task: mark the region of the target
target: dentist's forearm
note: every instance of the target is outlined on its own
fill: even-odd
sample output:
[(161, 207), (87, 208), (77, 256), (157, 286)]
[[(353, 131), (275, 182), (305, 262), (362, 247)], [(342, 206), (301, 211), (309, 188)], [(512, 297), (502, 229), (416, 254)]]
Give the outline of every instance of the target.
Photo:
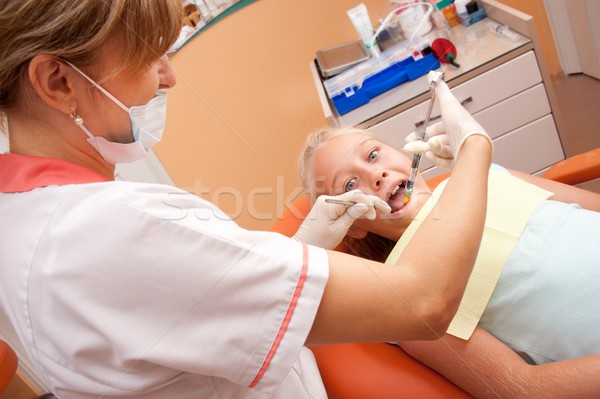
[(398, 262), (403, 267), (413, 267), (415, 273), (422, 278), (421, 283), (429, 289), (434, 306), (440, 306), (445, 317), (441, 317), (440, 324), (449, 323), (458, 307), (478, 252), (486, 214), (488, 173), (491, 162), (492, 148), (488, 139), (479, 135), (469, 136), (464, 144), (448, 182), (436, 206), (418, 230)]

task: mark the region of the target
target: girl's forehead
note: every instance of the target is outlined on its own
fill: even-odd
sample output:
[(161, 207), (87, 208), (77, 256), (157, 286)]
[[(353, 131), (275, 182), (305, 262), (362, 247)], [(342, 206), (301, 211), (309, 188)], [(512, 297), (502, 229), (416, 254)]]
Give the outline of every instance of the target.
[(375, 144), (382, 145), (382, 143), (373, 136), (359, 133), (352, 133), (332, 137), (326, 140), (320, 147), (325, 147), (330, 151), (334, 151), (336, 150), (343, 153), (349, 153), (358, 151), (367, 144)]
[(339, 164), (349, 160), (359, 152), (363, 145), (363, 141), (357, 135), (344, 135), (330, 138), (319, 145), (315, 151), (314, 160), (316, 164)]

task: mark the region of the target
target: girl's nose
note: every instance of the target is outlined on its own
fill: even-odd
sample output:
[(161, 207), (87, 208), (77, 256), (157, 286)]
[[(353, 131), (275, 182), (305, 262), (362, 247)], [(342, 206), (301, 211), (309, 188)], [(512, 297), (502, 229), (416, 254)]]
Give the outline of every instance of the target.
[(380, 189), (384, 181), (388, 176), (388, 175), (387, 171), (384, 171), (379, 169), (374, 171), (373, 180), (372, 178), (373, 185), (375, 189)]

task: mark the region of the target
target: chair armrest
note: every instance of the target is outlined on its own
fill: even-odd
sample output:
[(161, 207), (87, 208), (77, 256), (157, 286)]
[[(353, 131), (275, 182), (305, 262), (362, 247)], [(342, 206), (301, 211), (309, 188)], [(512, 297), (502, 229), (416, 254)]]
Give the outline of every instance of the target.
[(450, 172), (446, 172), (444, 173), (439, 175), (428, 179), (426, 182), (429, 188), (429, 189), (433, 191), (441, 182), (445, 180), (450, 176)]
[(575, 156), (570, 157), (553, 165), (542, 174), (541, 177), (572, 185), (583, 183), (600, 177), (600, 147)]
[(280, 233), (289, 237), (291, 237), (295, 234), (302, 223), (306, 215), (310, 212), (311, 206), (308, 196), (302, 195), (293, 202), (291, 208), (285, 209), (281, 217), (277, 219), (271, 227), (270, 230)]
[(398, 346), (385, 343), (352, 343), (348, 344), (327, 345), (311, 347), (317, 361), (321, 375), (330, 399), (411, 399), (416, 398), (439, 399), (471, 399), (470, 395), (438, 373), (418, 361), (407, 354)]
[(16, 354), (12, 348), (5, 342), (0, 340), (0, 393), (4, 391), (11, 381), (15, 375), (18, 363), (18, 359)]

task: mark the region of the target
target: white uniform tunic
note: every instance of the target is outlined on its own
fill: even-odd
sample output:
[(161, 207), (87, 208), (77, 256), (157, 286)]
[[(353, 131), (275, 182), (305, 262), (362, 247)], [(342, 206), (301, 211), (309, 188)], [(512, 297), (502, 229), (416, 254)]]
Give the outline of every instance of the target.
[(0, 305), (12, 322), (26, 351), (46, 385), (62, 399), (127, 397), (153, 399), (202, 398), (326, 398), (312, 353), (303, 347), (321, 298), (328, 275), (326, 251), (307, 246), (275, 233), (248, 231), (239, 227), (220, 210), (204, 200), (170, 186), (108, 181), (89, 169), (60, 160), (14, 155), (0, 155)]

